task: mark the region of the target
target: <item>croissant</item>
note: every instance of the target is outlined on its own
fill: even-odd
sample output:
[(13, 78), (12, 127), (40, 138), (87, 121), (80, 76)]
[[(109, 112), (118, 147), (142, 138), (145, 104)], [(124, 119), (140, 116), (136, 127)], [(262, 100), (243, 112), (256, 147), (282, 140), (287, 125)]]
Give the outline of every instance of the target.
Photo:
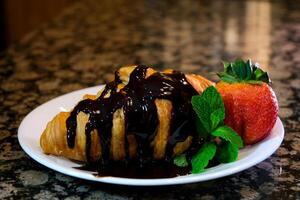
[(199, 75), (191, 74), (184, 74), (180, 72), (169, 69), (159, 72), (150, 67), (139, 65), (137, 66), (129, 66), (123, 67), (116, 71), (114, 80), (110, 82), (100, 91), (95, 95), (85, 95), (82, 99), (74, 108), (71, 112), (60, 112), (49, 122), (40, 139), (40, 145), (44, 153), (68, 158), (74, 160), (88, 162), (96, 162), (101, 160), (103, 164), (108, 161), (115, 161), (138, 160), (143, 163), (149, 160), (162, 160), (171, 158), (188, 150), (195, 139), (195, 127), (192, 119), (195, 114), (192, 110), (190, 101), (192, 96), (201, 93), (214, 83)]

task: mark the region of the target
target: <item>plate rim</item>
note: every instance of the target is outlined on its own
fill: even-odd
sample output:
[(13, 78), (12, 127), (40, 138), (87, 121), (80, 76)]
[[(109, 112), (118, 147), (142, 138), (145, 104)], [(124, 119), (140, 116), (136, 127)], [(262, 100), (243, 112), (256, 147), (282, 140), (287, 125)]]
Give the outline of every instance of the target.
[[(95, 90), (95, 93), (105, 85), (97, 85), (99, 86), (90, 87), (78, 90), (68, 93), (62, 95), (45, 102), (34, 109), (24, 117), (18, 129), (18, 140), (20, 145), (27, 155), (39, 163), (53, 170), (61, 173), (66, 175), (86, 180), (119, 185), (142, 186), (152, 186), (171, 185), (175, 185), (199, 182), (215, 179), (231, 175), (237, 173), (254, 166), (259, 163), (271, 156), (279, 147), (283, 140), (285, 132), (282, 122), (278, 116), (270, 135), (262, 141), (252, 146), (254, 146), (259, 145), (265, 141), (274, 134), (273, 129), (278, 129), (278, 138), (272, 149), (267, 149), (267, 151), (257, 159), (246, 162), (241, 162), (245, 159), (249, 156), (231, 163), (226, 164), (222, 164), (208, 169), (212, 169), (224, 165), (229, 165), (233, 163), (239, 163), (242, 165), (231, 167), (227, 169), (219, 171), (213, 173), (209, 173), (209, 171), (199, 174), (192, 174), (170, 178), (146, 179), (129, 178), (115, 177), (96, 177), (90, 173), (86, 174), (82, 174), (83, 170), (71, 170), (70, 167), (63, 166), (63, 167), (58, 164), (52, 163), (47, 162), (47, 159), (43, 158), (43, 156), (48, 156), (41, 151), (42, 156), (36, 153), (32, 153), (30, 147), (25, 143), (23, 138), (25, 137), (24, 129), (32, 116), (41, 109), (50, 104), (54, 102), (65, 98), (71, 95), (80, 95), (88, 93), (86, 91)], [(39, 137), (37, 140), (40, 149), (39, 141)], [(254, 148), (251, 146), (247, 148)], [(68, 172), (70, 169), (72, 173)], [(42, 123), (45, 127), (46, 124)]]

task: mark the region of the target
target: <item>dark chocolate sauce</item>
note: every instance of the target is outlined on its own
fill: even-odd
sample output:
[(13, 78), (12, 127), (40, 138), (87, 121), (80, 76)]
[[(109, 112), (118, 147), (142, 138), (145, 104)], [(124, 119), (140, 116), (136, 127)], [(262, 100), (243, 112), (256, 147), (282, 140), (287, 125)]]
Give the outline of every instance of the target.
[[(179, 142), (184, 141), (189, 135), (193, 136), (193, 141), (191, 151), (201, 145), (201, 141), (196, 132), (194, 124), (194, 113), (190, 102), (191, 97), (198, 94), (196, 90), (188, 83), (183, 73), (176, 71), (172, 73), (161, 73), (157, 72), (146, 78), (145, 78), (148, 67), (140, 65), (136, 67), (130, 75), (129, 83), (119, 91), (117, 91), (117, 85), (121, 82), (117, 71), (115, 74), (115, 80), (107, 84), (100, 97), (94, 100), (89, 99), (83, 100), (74, 108), (66, 122), (67, 128), (67, 141), (70, 148), (74, 147), (77, 126), (76, 117), (79, 112), (83, 112), (89, 115), (89, 119), (85, 129), (86, 137), (86, 148), (87, 164), (85, 168), (93, 171), (97, 170), (100, 176), (115, 176), (145, 178), (154, 178), (171, 177), (188, 173), (191, 168), (178, 168), (173, 165), (171, 161), (173, 147)], [(126, 134), (133, 134), (137, 141), (138, 147), (136, 160), (131, 160), (127, 154), (125, 162), (114, 162), (109, 159), (112, 122), (114, 113), (118, 108), (123, 108), (125, 117), (126, 130)], [(153, 149), (150, 145), (157, 132), (158, 122), (157, 110), (154, 101), (156, 99), (166, 99), (172, 101), (172, 117), (170, 135), (167, 145), (165, 158), (161, 161), (153, 161)], [(90, 157), (91, 135), (91, 130), (98, 130), (102, 151), (101, 159), (96, 163), (92, 163)], [(110, 93), (109, 97), (104, 96)], [(158, 172), (163, 170), (165, 173)]]
[(94, 172), (97, 177), (117, 177), (130, 178), (147, 179), (152, 178), (150, 179), (161, 178), (169, 178), (189, 174), (191, 170), (189, 166), (187, 167), (179, 167), (175, 166), (172, 162), (162, 161), (153, 161), (148, 163), (142, 167), (140, 167), (138, 162), (132, 161), (127, 163), (125, 162), (111, 162), (108, 167), (103, 168), (99, 169), (95, 168), (96, 163), (85, 164), (81, 167), (77, 167), (76, 169), (80, 169), (82, 170)]

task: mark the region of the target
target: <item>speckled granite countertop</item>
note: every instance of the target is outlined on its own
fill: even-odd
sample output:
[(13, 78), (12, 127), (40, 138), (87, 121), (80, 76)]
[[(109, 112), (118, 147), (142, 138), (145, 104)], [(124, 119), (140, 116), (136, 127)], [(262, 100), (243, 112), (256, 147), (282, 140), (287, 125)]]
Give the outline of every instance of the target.
[[(126, 1), (117, 1), (113, 3), (89, 0), (76, 3), (64, 11), (62, 15), (53, 21), (28, 35), (20, 42), (11, 46), (1, 55), (0, 64), (0, 199), (82, 199), (206, 199), (300, 199), (300, 23), (300, 4), (295, 1), (215, 1), (205, 0), (200, 2), (192, 1), (157, 1), (153, 0), (132, 2)], [(216, 180), (194, 184), (166, 187), (129, 187), (95, 183), (69, 177), (51, 170), (39, 164), (27, 156), (22, 150), (17, 140), (17, 129), (24, 116), (37, 106), (57, 96), (75, 90), (103, 83), (115, 69), (125, 64), (140, 63), (151, 64), (159, 68), (170, 67), (182, 70), (200, 73), (211, 78), (209, 72), (222, 69), (220, 61), (233, 59), (241, 56), (245, 58), (251, 57), (269, 71), (273, 80), (273, 87), (278, 97), (280, 105), (280, 116), (285, 126), (286, 134), (283, 144), (271, 157), (256, 166), (237, 174)]]

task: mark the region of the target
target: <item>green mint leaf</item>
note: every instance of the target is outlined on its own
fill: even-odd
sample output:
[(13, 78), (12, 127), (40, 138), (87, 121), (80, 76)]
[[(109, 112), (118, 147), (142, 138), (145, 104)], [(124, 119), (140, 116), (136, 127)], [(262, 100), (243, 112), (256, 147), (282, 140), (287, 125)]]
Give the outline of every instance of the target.
[(214, 86), (209, 86), (201, 95), (193, 96), (191, 101), (193, 108), (200, 120), (203, 126), (206, 130), (206, 132), (210, 132), (214, 130), (217, 126), (218, 124), (224, 120), (225, 115), (225, 111), (224, 104), (222, 98), (220, 94)]
[(218, 147), (217, 154), (216, 153), (216, 158), (219, 162), (223, 163), (227, 163), (232, 162), (237, 160), (238, 156), (238, 147), (229, 142), (225, 142), (225, 143)]
[(199, 118), (200, 117), (195, 117), (195, 119), (196, 129), (198, 134), (205, 139), (208, 139), (206, 138), (210, 135), (209, 134), (203, 125)]
[(214, 110), (220, 108), (224, 109), (224, 104), (222, 98), (220, 94), (214, 86), (211, 86), (207, 88), (206, 89), (202, 94), (201, 97), (206, 100), (209, 104), (211, 109)]
[(223, 126), (219, 127), (215, 130), (212, 133), (213, 136), (222, 138), (223, 139), (229, 142), (234, 145), (238, 148), (242, 148), (243, 146), (243, 142), (241, 138), (233, 129), (228, 126)]
[(211, 127), (210, 116), (211, 111), (210, 109), (209, 102), (208, 102), (199, 95), (195, 96), (193, 96), (191, 101), (193, 108), (197, 115), (203, 127), (205, 128), (206, 132), (210, 132)]
[(192, 167), (192, 173), (198, 173), (202, 172), (209, 162), (215, 156), (217, 147), (216, 146), (213, 142), (207, 142), (209, 143), (205, 143), (193, 157), (191, 161)]
[(174, 164), (179, 167), (187, 167), (188, 165), (188, 163), (185, 155), (183, 154), (176, 156), (173, 161)]
[(213, 111), (210, 116), (211, 124), (211, 129), (213, 130), (221, 123), (222, 123), (225, 118), (225, 113), (224, 109), (221, 108), (223, 107), (219, 108)]

